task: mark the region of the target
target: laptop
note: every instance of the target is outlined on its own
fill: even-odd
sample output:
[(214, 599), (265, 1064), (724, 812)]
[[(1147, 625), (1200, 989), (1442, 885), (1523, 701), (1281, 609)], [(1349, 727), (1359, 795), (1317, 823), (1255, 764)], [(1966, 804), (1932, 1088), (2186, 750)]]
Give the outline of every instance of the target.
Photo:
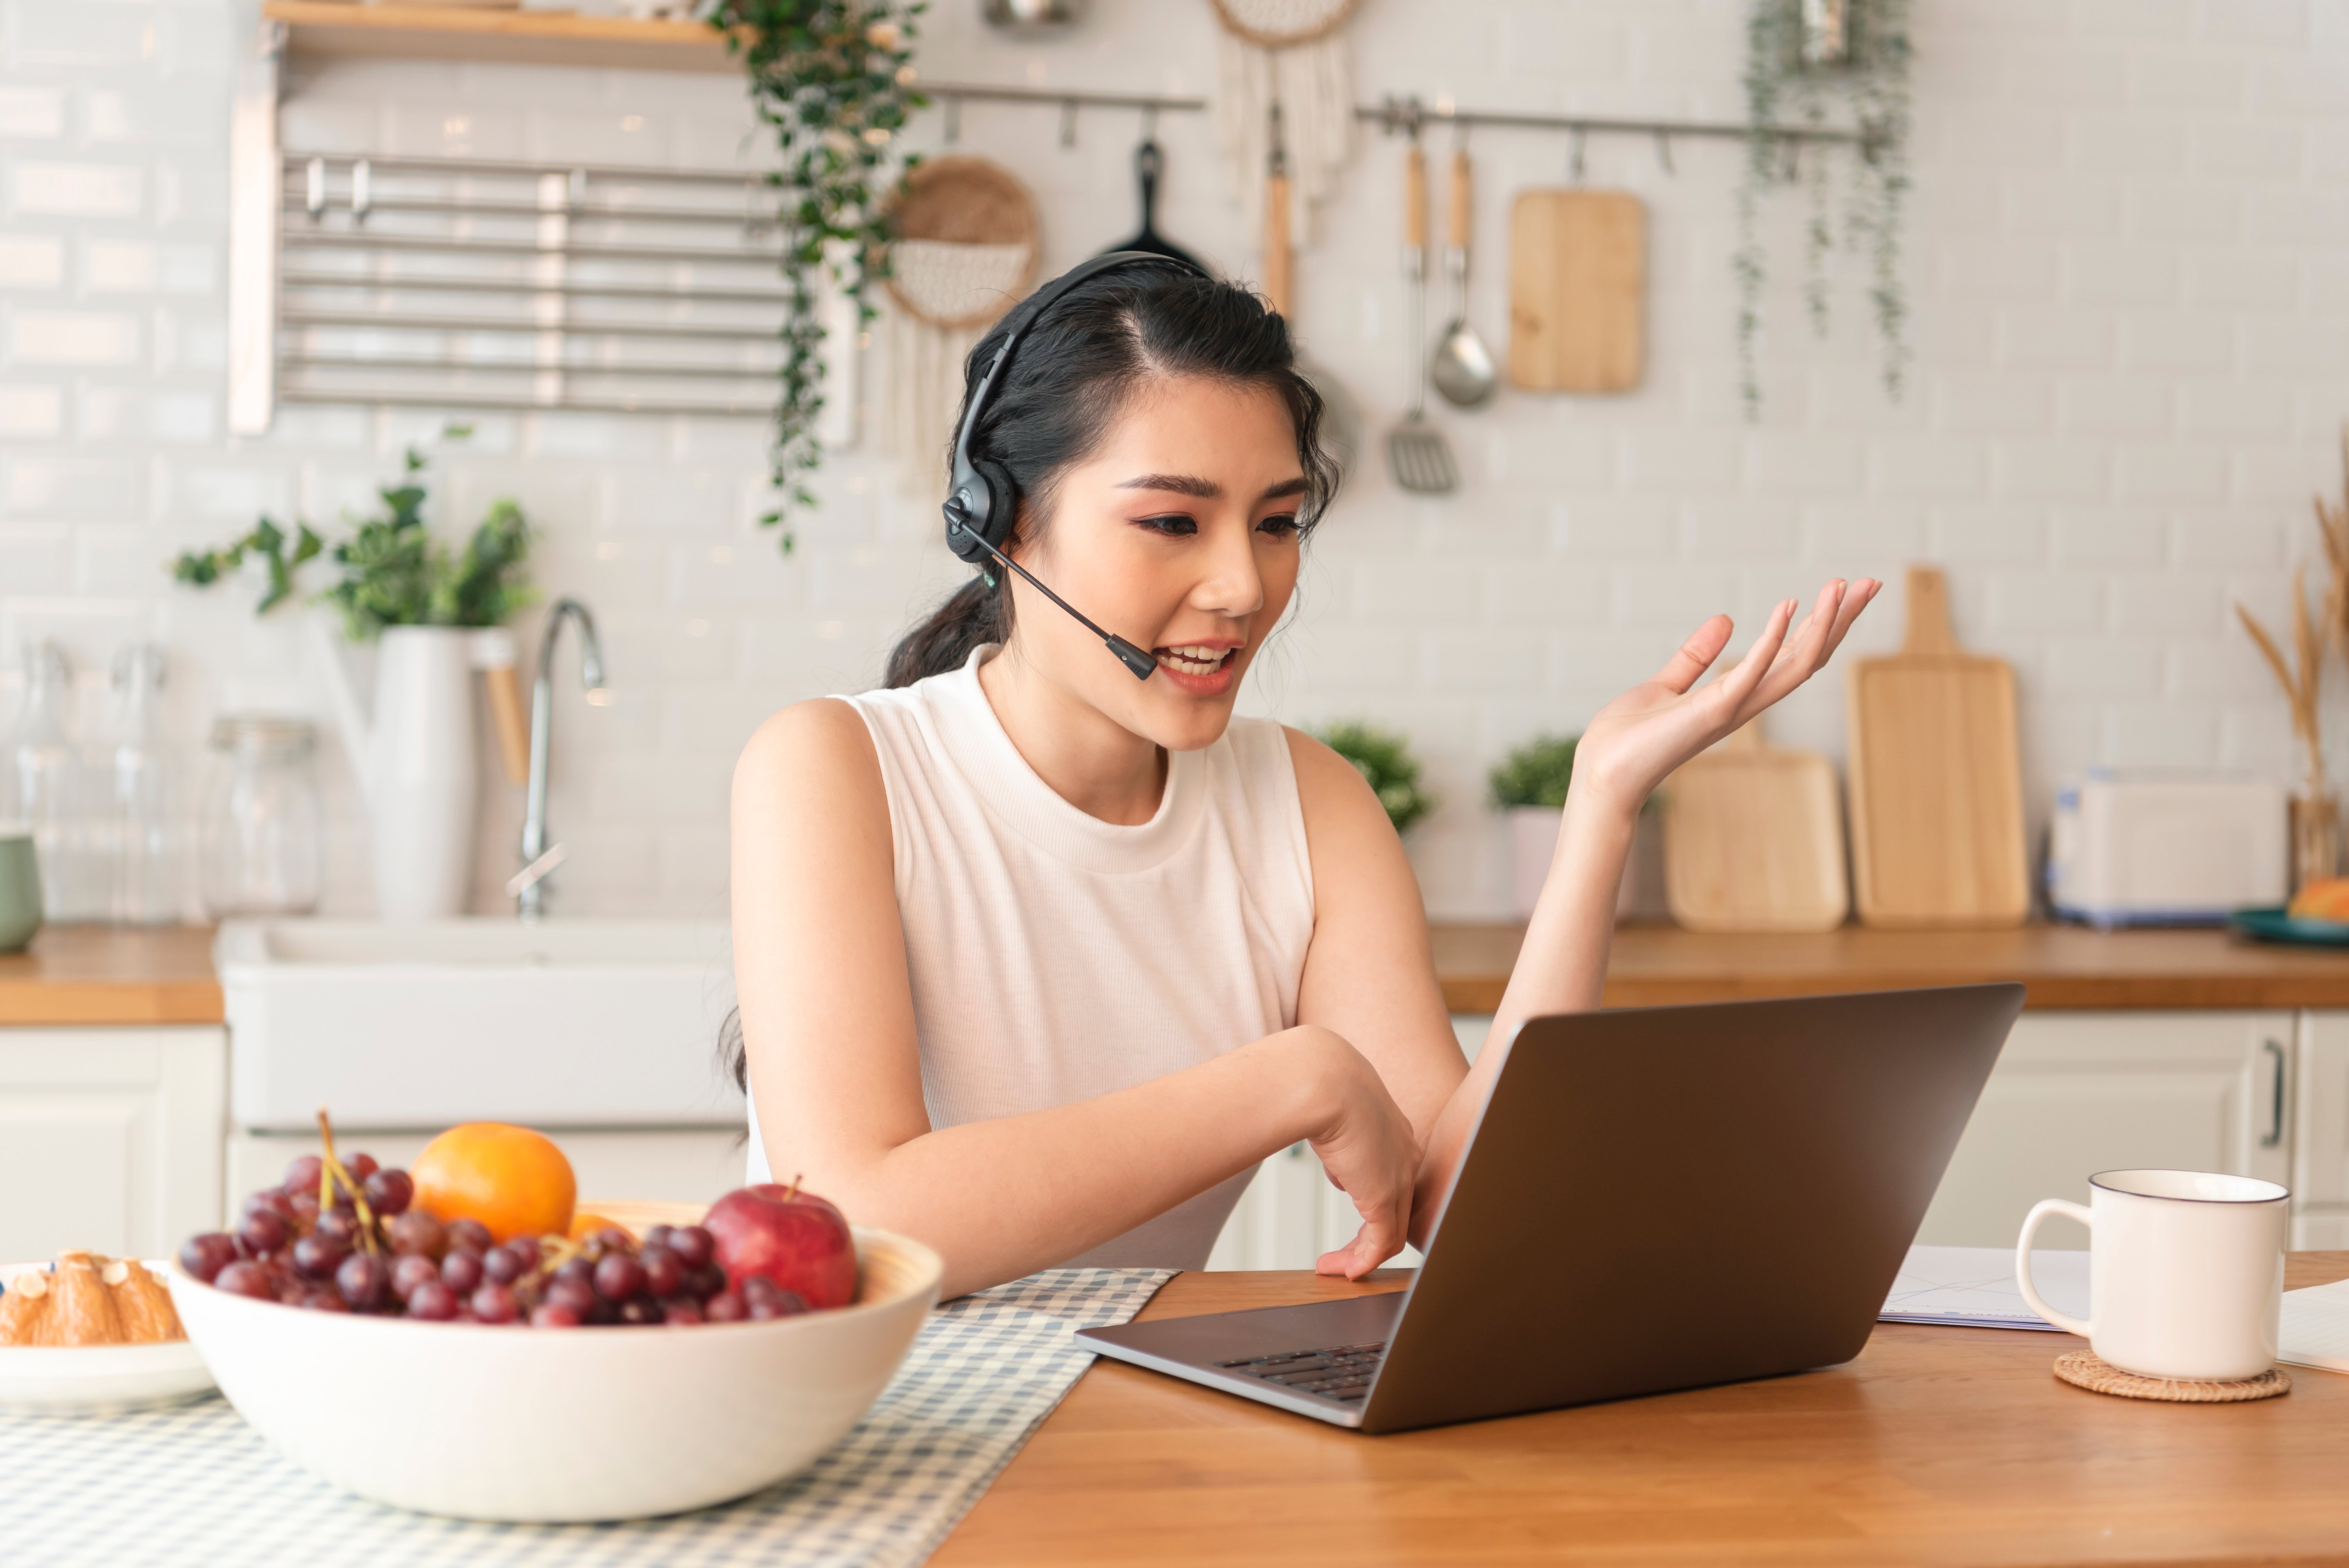
[(1528, 1021), (1519, 1030), (1466, 1147), (1454, 1189), (1410, 1286), (1388, 1294), (1085, 1329), (1077, 1337), (1094, 1352), (1340, 1426), (1379, 1434), (1789, 1373), (1846, 1362), (1860, 1352), (2022, 1005), (2023, 986), (2002, 984), (1563, 1015)]

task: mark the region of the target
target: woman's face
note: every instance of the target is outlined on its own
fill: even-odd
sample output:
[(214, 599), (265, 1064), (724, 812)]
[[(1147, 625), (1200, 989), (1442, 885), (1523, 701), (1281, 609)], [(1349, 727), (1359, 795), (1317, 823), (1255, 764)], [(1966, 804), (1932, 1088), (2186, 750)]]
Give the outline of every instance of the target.
[(1128, 729), (1174, 751), (1204, 748), (1223, 734), (1245, 672), (1294, 593), (1300, 560), (1297, 519), (1306, 488), (1290, 416), (1270, 389), (1185, 376), (1149, 385), (1133, 397), (1092, 457), (1062, 474), (1042, 542), (1013, 551), (1014, 558), (1091, 618), (1153, 655), (1158, 668), (1139, 681), (1090, 633), (1015, 576), (1015, 650), (1026, 665)]

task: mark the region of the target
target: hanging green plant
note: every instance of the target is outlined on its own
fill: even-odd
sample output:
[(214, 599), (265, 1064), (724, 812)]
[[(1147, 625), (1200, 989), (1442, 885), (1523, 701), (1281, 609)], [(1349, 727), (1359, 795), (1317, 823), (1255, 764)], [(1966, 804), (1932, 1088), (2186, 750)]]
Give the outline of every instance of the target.
[[(782, 276), (788, 284), (779, 395), (770, 463), (778, 504), (760, 520), (763, 526), (781, 526), (790, 512), (817, 504), (806, 479), (823, 460), (816, 426), (825, 405), (823, 325), (815, 289), (823, 269), (856, 304), (860, 325), (877, 314), (865, 298), (866, 284), (885, 274), (887, 230), (883, 200), (895, 181), (883, 172), (898, 159), (894, 145), (912, 113), (928, 101), (913, 88), (912, 47), (921, 0), (719, 0), (708, 16), (746, 67), (756, 110), (775, 134), (781, 164), (766, 179), (777, 190)], [(789, 553), (794, 536), (785, 529), (781, 548)]]
[(1879, 374), (1889, 397), (1897, 402), (1903, 394), (1908, 356), (1906, 295), (1900, 275), (1899, 227), (1909, 190), (1910, 0), (1749, 0), (1744, 84), (1749, 128), (1744, 174), (1735, 205), (1740, 242), (1731, 265), (1738, 287), (1737, 335), (1741, 396), (1748, 421), (1758, 418), (1762, 397), (1758, 363), (1769, 255), (1760, 232), (1764, 206), (1773, 187), (1800, 180), (1810, 202), (1805, 228), (1805, 313), (1816, 335), (1824, 337), (1829, 325), (1828, 263), (1835, 242), (1825, 144), (1790, 139), (1783, 126), (1826, 129), (1841, 113), (1860, 135), (1843, 213), (1843, 241), (1868, 267), (1868, 294), (1880, 344)]

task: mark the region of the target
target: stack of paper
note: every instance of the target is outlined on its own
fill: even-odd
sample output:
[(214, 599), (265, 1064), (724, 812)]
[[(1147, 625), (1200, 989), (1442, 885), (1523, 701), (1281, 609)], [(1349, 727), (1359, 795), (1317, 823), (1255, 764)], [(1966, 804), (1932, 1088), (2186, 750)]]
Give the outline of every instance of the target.
[[(2025, 1305), (2014, 1278), (2013, 1249), (1913, 1245), (1878, 1316), (1881, 1321), (2061, 1332)], [(2085, 1251), (2033, 1250), (2033, 1281), (2043, 1299), (2058, 1311), (2085, 1320), (2089, 1315), (2088, 1254)]]
[(2349, 1279), (2323, 1285), (2286, 1292), (2282, 1295), (2278, 1360), (2337, 1372), (2349, 1372)]

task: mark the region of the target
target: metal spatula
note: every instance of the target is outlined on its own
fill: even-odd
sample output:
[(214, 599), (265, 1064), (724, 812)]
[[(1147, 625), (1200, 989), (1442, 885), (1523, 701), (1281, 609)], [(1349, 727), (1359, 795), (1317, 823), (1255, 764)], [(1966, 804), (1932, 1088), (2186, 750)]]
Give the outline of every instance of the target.
[(1391, 472), (1399, 488), (1419, 493), (1445, 494), (1458, 488), (1458, 468), (1445, 438), (1424, 416), (1427, 347), (1424, 331), (1425, 261), (1427, 242), (1426, 178), (1424, 159), (1414, 129), (1406, 159), (1404, 258), (1410, 326), (1405, 340), (1411, 358), (1411, 406), (1406, 418), (1388, 433), (1386, 446)]

